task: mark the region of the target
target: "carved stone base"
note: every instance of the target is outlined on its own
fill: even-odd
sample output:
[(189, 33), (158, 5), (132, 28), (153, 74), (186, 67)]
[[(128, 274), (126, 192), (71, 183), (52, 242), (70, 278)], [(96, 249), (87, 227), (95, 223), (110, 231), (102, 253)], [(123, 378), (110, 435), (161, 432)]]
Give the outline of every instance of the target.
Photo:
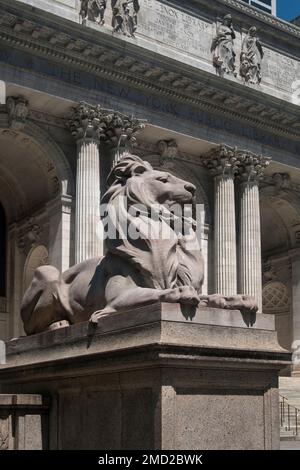
[(8, 364), (0, 369), (1, 393), (33, 393), (42, 390), (51, 396), (50, 427), (50, 448), (57, 449), (274, 449), (279, 449), (278, 372), (290, 362), (290, 355), (278, 345), (273, 316), (259, 314), (255, 317), (242, 316), (240, 312), (211, 309), (183, 309), (177, 304), (158, 304), (102, 318), (95, 328), (86, 323), (11, 341), (8, 345)]
[(49, 400), (45, 397), (38, 395), (2, 394), (0, 397), (0, 450), (39, 450), (48, 449), (49, 438), (48, 433), (49, 427), (48, 420)]

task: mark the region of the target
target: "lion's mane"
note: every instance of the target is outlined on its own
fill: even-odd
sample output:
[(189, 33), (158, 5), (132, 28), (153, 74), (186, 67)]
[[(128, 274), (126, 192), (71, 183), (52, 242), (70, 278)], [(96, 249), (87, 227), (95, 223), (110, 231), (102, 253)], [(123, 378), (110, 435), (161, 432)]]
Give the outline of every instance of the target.
[[(194, 220), (190, 225), (189, 234), (176, 233), (172, 228), (172, 220), (173, 214), (166, 208), (153, 199), (142, 176), (145, 171), (154, 171), (151, 165), (138, 157), (127, 153), (113, 168), (108, 178), (109, 189), (102, 198), (102, 204), (108, 205), (105, 219), (107, 224), (113, 220), (117, 227), (116, 237), (106, 237), (106, 250), (112, 254), (122, 257), (132, 264), (142, 276), (143, 287), (166, 289), (191, 285), (200, 293), (203, 280), (203, 261), (195, 230), (196, 225)], [(136, 239), (121, 233), (130, 226), (143, 236)], [(136, 216), (129, 213), (128, 209), (140, 204), (147, 209)], [(154, 207), (158, 215), (153, 221), (150, 217), (150, 212)], [(162, 237), (157, 235), (163, 231), (166, 236)], [(149, 226), (153, 236), (149, 237)], [(116, 222), (116, 214), (118, 214), (118, 219)]]

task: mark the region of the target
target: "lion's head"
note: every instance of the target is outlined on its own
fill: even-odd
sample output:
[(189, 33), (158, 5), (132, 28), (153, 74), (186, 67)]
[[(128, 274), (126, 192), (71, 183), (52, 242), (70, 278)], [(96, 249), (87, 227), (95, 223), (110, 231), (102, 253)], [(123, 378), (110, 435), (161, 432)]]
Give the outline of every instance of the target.
[[(165, 171), (156, 170), (148, 163), (135, 156), (128, 153), (113, 168), (108, 178), (109, 189), (102, 199), (102, 204), (107, 204), (106, 215), (106, 225), (113, 221), (117, 228), (116, 236), (106, 237), (107, 251), (127, 259), (143, 276), (148, 287), (163, 288), (163, 289), (180, 285), (192, 285), (199, 290), (203, 279), (203, 269), (202, 258), (195, 232), (196, 223), (193, 217), (195, 205), (195, 186)], [(187, 206), (192, 209), (186, 218), (186, 212), (179, 210)]]
[(143, 204), (148, 207), (154, 204), (159, 204), (169, 209), (176, 204), (193, 204), (196, 190), (194, 185), (177, 177), (166, 171), (155, 170), (149, 163), (142, 160), (138, 157), (127, 153), (123, 158), (112, 170), (108, 178), (108, 183), (110, 188), (102, 201), (109, 202), (115, 195), (119, 195), (121, 191), (127, 197), (129, 202)]

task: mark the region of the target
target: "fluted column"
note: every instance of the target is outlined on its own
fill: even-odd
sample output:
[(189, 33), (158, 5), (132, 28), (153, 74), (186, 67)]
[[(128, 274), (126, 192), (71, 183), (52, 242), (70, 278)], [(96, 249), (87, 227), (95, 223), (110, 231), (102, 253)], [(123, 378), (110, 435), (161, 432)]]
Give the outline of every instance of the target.
[(225, 295), (235, 295), (237, 292), (237, 264), (236, 241), (236, 226), (235, 203), (234, 178), (237, 171), (236, 160), (234, 151), (225, 146), (221, 146), (203, 157), (203, 162), (210, 171), (214, 177), (215, 191), (214, 241), (214, 254), (215, 292)]
[(79, 263), (85, 260), (103, 255), (103, 240), (101, 236), (100, 207), (100, 161), (99, 148), (100, 140), (103, 136), (106, 125), (108, 119), (99, 106), (91, 106), (85, 103), (80, 103), (74, 110), (68, 122), (69, 127), (77, 143), (76, 203), (75, 222), (75, 263)]
[(259, 182), (263, 175), (264, 168), (269, 164), (269, 159), (247, 153), (245, 153), (241, 155), (240, 176), (240, 229), (239, 252), (239, 291), (243, 294), (251, 295), (255, 298), (258, 304), (260, 313), (262, 310), (262, 277), (261, 254), (261, 235), (260, 212), (259, 189)]

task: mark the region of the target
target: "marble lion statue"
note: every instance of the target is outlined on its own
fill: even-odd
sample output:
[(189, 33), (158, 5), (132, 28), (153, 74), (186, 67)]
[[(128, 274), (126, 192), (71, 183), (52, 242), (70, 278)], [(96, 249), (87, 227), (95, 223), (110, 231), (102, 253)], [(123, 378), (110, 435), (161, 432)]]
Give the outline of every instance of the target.
[[(204, 277), (204, 264), (202, 254), (196, 237), (196, 223), (194, 219), (195, 197), (195, 186), (165, 171), (154, 170), (148, 162), (128, 153), (113, 168), (108, 178), (108, 189), (101, 202), (107, 208), (103, 222), (104, 227), (114, 220), (115, 236), (105, 238), (105, 256), (84, 261), (61, 273), (54, 266), (44, 266), (37, 269), (22, 302), (21, 311), (25, 332), (29, 335), (89, 320), (94, 324), (103, 316), (157, 302), (177, 303), (193, 306), (207, 306), (253, 312), (257, 312), (257, 306), (253, 298), (243, 295), (227, 297), (218, 294), (209, 296), (200, 295)], [(174, 214), (173, 207), (183, 207), (187, 205), (193, 209), (189, 216)], [(131, 232), (139, 235), (134, 237)]]

